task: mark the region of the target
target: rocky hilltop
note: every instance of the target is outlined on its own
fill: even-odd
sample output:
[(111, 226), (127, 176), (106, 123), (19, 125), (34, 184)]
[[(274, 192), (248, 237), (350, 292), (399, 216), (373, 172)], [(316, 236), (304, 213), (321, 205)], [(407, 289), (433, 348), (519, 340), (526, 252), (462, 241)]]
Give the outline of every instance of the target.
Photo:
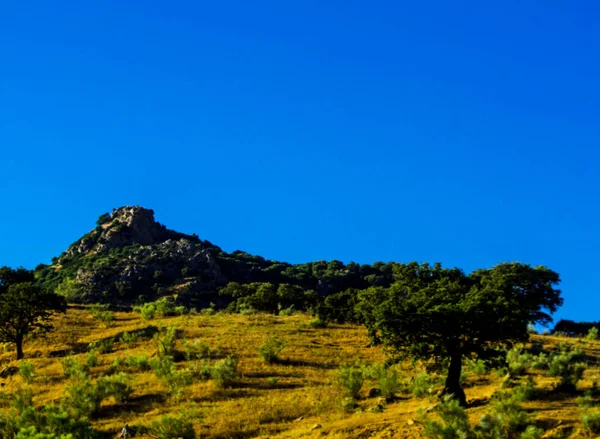
[[(224, 306), (236, 300), (246, 300), (245, 305), (262, 310), (266, 303), (284, 306), (292, 305), (306, 307), (317, 296), (325, 296), (352, 288), (363, 288), (388, 285), (393, 281), (394, 263), (376, 263), (372, 265), (344, 264), (339, 261), (320, 261), (295, 265), (263, 258), (240, 251), (229, 253), (194, 234), (189, 235), (170, 230), (156, 221), (152, 210), (138, 206), (125, 206), (99, 216), (95, 228), (71, 245), (49, 265), (41, 265), (36, 268), (36, 276), (43, 285), (64, 295), (72, 302), (129, 304), (157, 299), (163, 296), (177, 295), (177, 300), (200, 307), (213, 303)], [(228, 289), (230, 294), (220, 295), (219, 290), (231, 283), (249, 287)]]
[(59, 290), (74, 301), (95, 302), (127, 302), (161, 296), (169, 292), (193, 293), (197, 296), (215, 291), (228, 281), (222, 274), (213, 254), (221, 250), (207, 242), (203, 242), (196, 235), (188, 235), (170, 230), (156, 221), (152, 210), (137, 206), (126, 206), (100, 216), (96, 227), (73, 244), (48, 267), (38, 267), (38, 272), (46, 285)]

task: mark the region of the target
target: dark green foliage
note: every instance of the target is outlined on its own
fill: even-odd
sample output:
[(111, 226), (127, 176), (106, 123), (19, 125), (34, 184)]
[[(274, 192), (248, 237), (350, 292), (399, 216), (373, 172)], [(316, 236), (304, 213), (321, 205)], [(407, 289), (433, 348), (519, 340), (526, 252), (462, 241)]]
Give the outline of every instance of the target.
[(11, 283), (15, 279), (27, 278), (27, 274), (20, 269), (11, 271), (4, 266), (0, 275), (5, 276), (2, 282), (0, 298), (0, 342), (15, 343), (18, 360), (24, 357), (22, 346), (25, 336), (31, 333), (41, 333), (49, 331), (52, 327), (49, 323), (49, 319), (54, 313), (66, 311), (66, 303), (64, 298), (54, 293), (48, 292), (32, 282)]
[(499, 349), (516, 341), (527, 341), (529, 336), (527, 326), (530, 322), (546, 324), (551, 320), (549, 313), (554, 312), (562, 303), (559, 290), (553, 288), (559, 281), (558, 275), (545, 267), (533, 267), (518, 263), (501, 264), (491, 269), (477, 270), (468, 276), (458, 269), (443, 269), (440, 264), (434, 265), (411, 263), (396, 269), (396, 281), (389, 289), (371, 288), (360, 292), (357, 309), (373, 338), (383, 343), (385, 349), (392, 357), (422, 359), (433, 359), (436, 363), (449, 362), (448, 373), (444, 393), (455, 395), (463, 405), (467, 403), (460, 382), (462, 363), (464, 356), (487, 359), (503, 355)]
[(358, 290), (354, 289), (349, 289), (344, 291), (332, 294), (326, 297), (318, 309), (318, 315), (321, 320), (342, 323), (346, 322), (353, 323), (360, 323), (360, 317), (355, 310), (355, 307), (358, 302)]
[(556, 335), (561, 334), (568, 336), (585, 336), (592, 328), (596, 328), (600, 329), (600, 322), (578, 322), (562, 319), (557, 322), (552, 331), (552, 333)]

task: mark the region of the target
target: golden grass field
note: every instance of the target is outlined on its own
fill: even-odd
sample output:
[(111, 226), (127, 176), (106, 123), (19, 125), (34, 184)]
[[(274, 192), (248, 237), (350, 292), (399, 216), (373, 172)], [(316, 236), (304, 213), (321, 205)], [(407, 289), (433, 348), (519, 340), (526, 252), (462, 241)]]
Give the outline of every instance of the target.
[[(151, 371), (130, 373), (133, 395), (125, 402), (105, 401), (93, 421), (94, 427), (113, 438), (124, 425), (146, 425), (165, 414), (177, 414), (183, 409), (193, 410), (196, 435), (203, 438), (371, 438), (419, 438), (422, 427), (416, 412), (421, 407), (427, 408), (436, 404), (434, 399), (417, 399), (408, 394), (401, 394), (393, 403), (367, 397), (372, 382), (363, 386), (359, 409), (352, 413), (344, 411), (341, 404), (343, 397), (334, 380), (338, 367), (343, 364), (380, 362), (385, 359), (379, 347), (368, 347), (366, 329), (358, 326), (333, 324), (326, 328), (315, 329), (309, 325), (310, 316), (235, 315), (222, 313), (162, 318), (145, 321), (136, 313), (117, 312), (115, 321), (107, 328), (84, 309), (70, 308), (67, 314), (56, 317), (54, 323), (56, 329), (45, 337), (26, 341), (24, 347), (26, 359), (35, 365), (34, 402), (37, 407), (61, 399), (68, 378), (64, 377), (61, 359), (73, 350), (75, 358), (85, 361), (85, 349), (89, 343), (114, 337), (118, 340), (123, 332), (139, 330), (150, 325), (176, 327), (179, 331), (179, 342), (200, 340), (224, 355), (238, 355), (240, 376), (232, 388), (218, 390), (211, 381), (199, 381), (187, 386), (181, 399), (169, 397), (164, 384)], [(549, 430), (545, 437), (584, 437), (575, 395), (551, 395), (539, 401), (525, 402), (524, 407), (535, 421)], [(482, 376), (468, 375), (467, 400), (479, 402), (467, 412), (474, 422), (486, 411), (486, 402), (500, 386), (503, 377), (492, 373)], [(95, 378), (106, 372), (115, 359), (141, 353), (153, 356), (156, 348), (151, 339), (130, 343), (115, 342), (113, 351), (99, 356), (100, 364), (90, 370)], [(535, 335), (531, 339), (550, 349), (560, 342), (568, 342), (585, 351), (591, 360), (600, 355), (600, 342)], [(272, 333), (287, 343), (277, 364), (267, 364), (258, 356), (258, 348)], [(581, 390), (591, 388), (593, 381), (600, 379), (600, 370), (590, 364), (579, 384)], [(12, 347), (7, 345), (0, 353), (0, 368), (16, 364)], [(0, 392), (8, 393), (23, 384), (21, 376), (15, 375), (5, 380)], [(535, 374), (536, 385), (549, 388), (558, 379)], [(404, 372), (408, 377), (419, 371), (418, 367), (406, 365)], [(381, 412), (370, 411), (378, 404), (384, 405)], [(178, 367), (186, 367), (186, 361), (181, 361)]]

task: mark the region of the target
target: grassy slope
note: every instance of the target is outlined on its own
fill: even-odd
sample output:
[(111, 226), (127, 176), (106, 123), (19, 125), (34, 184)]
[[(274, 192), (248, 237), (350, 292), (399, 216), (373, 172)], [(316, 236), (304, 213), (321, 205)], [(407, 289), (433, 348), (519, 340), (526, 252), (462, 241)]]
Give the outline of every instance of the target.
[[(362, 437), (387, 438), (392, 437), (419, 438), (421, 427), (415, 416), (419, 407), (431, 407), (435, 402), (401, 395), (396, 402), (386, 404), (383, 413), (372, 413), (368, 410), (378, 404), (378, 398), (365, 398), (371, 384), (364, 385), (360, 413), (345, 413), (340, 407), (343, 397), (334, 384), (334, 377), (339, 364), (360, 362), (367, 363), (382, 361), (384, 357), (378, 348), (369, 348), (365, 329), (349, 325), (333, 325), (324, 329), (314, 329), (308, 323), (310, 318), (306, 316), (277, 317), (268, 315), (245, 316), (224, 314), (176, 317), (144, 321), (135, 313), (116, 313), (116, 321), (107, 329), (85, 310), (71, 309), (67, 314), (56, 319), (57, 330), (44, 339), (28, 341), (25, 346), (26, 358), (35, 365), (37, 376), (34, 386), (36, 406), (60, 399), (68, 379), (64, 378), (60, 360), (70, 350), (82, 352), (74, 356), (84, 362), (86, 344), (121, 335), (150, 325), (177, 327), (185, 339), (202, 341), (224, 354), (238, 354), (241, 377), (231, 389), (217, 391), (212, 382), (196, 382), (185, 389), (185, 395), (180, 402), (166, 396), (164, 384), (150, 372), (132, 373), (133, 397), (127, 402), (119, 405), (111, 400), (104, 402), (100, 413), (94, 421), (95, 427), (108, 433), (117, 433), (123, 425), (148, 424), (154, 419), (168, 413), (177, 414), (181, 407), (194, 402), (198, 414), (196, 432), (205, 438), (286, 437), (307, 437), (353, 438)], [(564, 429), (576, 438), (581, 427), (575, 396), (556, 395), (523, 404), (537, 421), (556, 431)], [(485, 403), (499, 387), (502, 378), (492, 374), (482, 377), (470, 376), (466, 391), (468, 400), (478, 400), (482, 403), (468, 411), (474, 422), (487, 410)], [(154, 354), (155, 348), (151, 340), (141, 340), (133, 344), (115, 343), (113, 352), (100, 355), (100, 365), (90, 371), (94, 377), (106, 372), (114, 359), (140, 353)], [(283, 360), (280, 364), (266, 365), (258, 355), (258, 348), (271, 333), (286, 341), (286, 347), (280, 356)], [(600, 342), (566, 340), (548, 336), (534, 336), (534, 340), (550, 348), (562, 341), (574, 342), (592, 358), (600, 356)], [(600, 370), (589, 366), (579, 387), (583, 389), (590, 388), (594, 380), (600, 379)], [(9, 392), (23, 382), (16, 376), (7, 380), (0, 392)], [(14, 353), (7, 347), (0, 355), (0, 368), (11, 363)], [(549, 387), (558, 379), (535, 374), (536, 384)], [(415, 371), (407, 365), (405, 374), (410, 375)]]

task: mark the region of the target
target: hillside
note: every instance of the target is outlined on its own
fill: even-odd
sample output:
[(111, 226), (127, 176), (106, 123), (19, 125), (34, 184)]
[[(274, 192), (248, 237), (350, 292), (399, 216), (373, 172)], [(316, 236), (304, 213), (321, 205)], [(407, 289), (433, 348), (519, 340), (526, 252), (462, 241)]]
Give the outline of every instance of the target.
[[(33, 392), (33, 404), (38, 407), (61, 401), (82, 378), (64, 371), (73, 360), (83, 365), (92, 364), (87, 373), (93, 381), (105, 376), (123, 376), (131, 389), (131, 394), (121, 402), (108, 397), (91, 417), (93, 427), (108, 437), (114, 437), (125, 424), (140, 429), (167, 414), (178, 418), (184, 413), (193, 425), (199, 438), (317, 438), (422, 438), (423, 425), (417, 412), (422, 407), (426, 409), (435, 405), (434, 395), (440, 388), (440, 382), (433, 373), (430, 392), (415, 397), (415, 376), (424, 377), (421, 365), (404, 364), (399, 370), (403, 384), (395, 398), (387, 401), (372, 391), (378, 384), (368, 378), (362, 387), (356, 406), (347, 407), (342, 388), (335, 383), (341, 364), (377, 364), (384, 360), (380, 349), (369, 347), (365, 329), (358, 326), (333, 324), (325, 328), (312, 327), (309, 316), (239, 315), (207, 312), (203, 314), (145, 320), (135, 313), (117, 312), (107, 326), (93, 309), (70, 308), (67, 314), (55, 318), (56, 331), (44, 338), (28, 341), (28, 361), (33, 367), (33, 378), (29, 384), (18, 374), (0, 377), (1, 392), (0, 413), (10, 410), (7, 395), (29, 389)], [(531, 357), (523, 372), (515, 373), (523, 382), (530, 377), (537, 388), (545, 391), (522, 404), (533, 422), (546, 430), (544, 437), (565, 438), (584, 437), (577, 399), (586, 390), (594, 389), (600, 374), (597, 366), (600, 342), (538, 335), (532, 338), (536, 349), (550, 354), (566, 343), (583, 350), (587, 366), (575, 393), (551, 391), (559, 379), (533, 367)], [(170, 327), (176, 330), (175, 352), (197, 352), (197, 359), (176, 354), (176, 370), (187, 371), (221, 361), (229, 356), (237, 357), (239, 376), (221, 390), (213, 378), (195, 378), (179, 385), (181, 393), (140, 360), (157, 358), (157, 344), (151, 340), (157, 328)], [(492, 407), (490, 396), (503, 390), (506, 371), (483, 370), (472, 364), (465, 372), (467, 398), (473, 405), (466, 411), (473, 424)], [(259, 348), (271, 335), (286, 342), (277, 362), (268, 365), (259, 355)], [(0, 352), (0, 369), (17, 365), (12, 359), (12, 350)], [(154, 437), (148, 433), (136, 437)]]
[[(269, 283), (275, 286), (283, 284), (294, 286), (309, 294), (328, 295), (352, 288), (362, 289), (371, 286), (389, 286), (393, 281), (394, 263), (376, 263), (372, 265), (344, 264), (339, 261), (320, 261), (303, 264), (292, 264), (266, 259), (240, 251), (229, 253), (195, 235), (188, 235), (170, 230), (156, 221), (152, 210), (137, 206), (126, 206), (100, 216), (94, 229), (79, 239), (49, 265), (38, 265), (35, 274), (43, 285), (68, 297), (71, 302), (127, 304), (144, 302), (168, 295), (177, 294), (180, 302), (190, 306), (207, 307), (212, 301), (219, 307), (228, 305), (231, 300), (217, 294), (217, 290), (231, 282), (244, 283)], [(294, 304), (298, 308), (306, 308), (310, 301), (301, 300)]]

